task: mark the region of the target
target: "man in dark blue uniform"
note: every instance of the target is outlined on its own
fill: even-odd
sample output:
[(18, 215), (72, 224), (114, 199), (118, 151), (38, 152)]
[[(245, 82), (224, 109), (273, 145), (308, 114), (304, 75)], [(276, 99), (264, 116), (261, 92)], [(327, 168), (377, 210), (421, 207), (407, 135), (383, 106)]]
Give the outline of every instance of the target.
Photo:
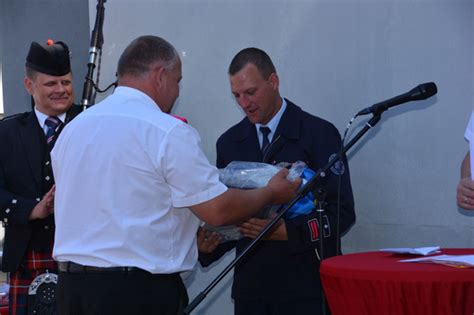
[[(325, 257), (336, 255), (340, 240), (340, 235), (345, 233), (355, 221), (354, 204), (347, 161), (344, 155), (343, 162), (338, 162), (325, 177), (323, 187), (327, 192), (323, 206), (325, 210), (322, 222), (318, 222), (317, 211), (291, 219), (282, 220), (270, 234), (249, 256), (236, 266), (232, 291), (235, 307), (235, 314), (243, 315), (321, 314), (321, 285), (319, 275), (319, 258), (318, 248), (321, 234), (324, 234)], [(217, 141), (217, 167), (222, 168), (232, 161), (253, 161), (271, 163), (304, 161), (307, 166), (315, 171), (326, 165), (333, 154), (338, 154), (341, 144), (340, 136), (337, 130), (331, 123), (305, 112), (290, 101), (281, 97), (279, 91), (279, 79), (271, 59), (264, 51), (254, 48), (248, 48), (239, 52), (233, 59), (229, 68), (229, 72), (232, 94), (247, 116), (243, 120), (225, 132)], [(203, 265), (208, 265), (234, 246), (239, 254), (270, 220), (253, 218), (238, 227), (245, 237), (240, 241), (221, 244), (211, 253), (200, 253), (200, 260)], [(339, 225), (338, 229), (337, 199), (338, 175), (341, 175), (341, 191)], [(204, 243), (213, 239), (204, 240), (202, 233), (198, 239), (201, 249), (206, 247)]]
[[(35, 106), (33, 111), (5, 118), (0, 123), (0, 219), (5, 229), (5, 239), (3, 249), (2, 271), (9, 273), (10, 282), (9, 305), (9, 314), (27, 314), (28, 289), (34, 279), (45, 272), (56, 273), (57, 267), (51, 256), (53, 246), (54, 228), (53, 210), (54, 182), (50, 159), (50, 152), (64, 124), (80, 112), (79, 106), (73, 106), (73, 89), (68, 46), (62, 42), (54, 43), (50, 40), (46, 46), (32, 42), (26, 61), (26, 76), (24, 80), (25, 88), (33, 98)], [(50, 298), (55, 290), (49, 286), (46, 293)], [(53, 303), (42, 308), (53, 310)]]

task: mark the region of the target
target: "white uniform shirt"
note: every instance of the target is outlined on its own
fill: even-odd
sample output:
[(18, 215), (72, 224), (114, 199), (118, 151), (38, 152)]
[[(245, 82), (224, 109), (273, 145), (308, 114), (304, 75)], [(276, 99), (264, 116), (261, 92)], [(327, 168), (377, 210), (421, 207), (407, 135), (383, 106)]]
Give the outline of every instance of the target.
[(474, 170), (474, 110), (471, 114), (469, 122), (465, 131), (465, 135), (464, 135), (467, 141), (469, 141), (470, 149), (470, 155), (471, 175), (471, 179), (474, 180), (473, 172)]
[(56, 231), (53, 257), (59, 261), (70, 261), (81, 264), (103, 267), (122, 266), (135, 266), (154, 273), (172, 273), (192, 269), (197, 261), (196, 232), (200, 221), (187, 207), (207, 201), (225, 192), (227, 188), (219, 182), (217, 169), (210, 164), (200, 148), (200, 139), (196, 129), (161, 111), (151, 98), (137, 90), (125, 87), (118, 87), (113, 95), (81, 114), (65, 127), (52, 152), (52, 163), (56, 181), (55, 208)]

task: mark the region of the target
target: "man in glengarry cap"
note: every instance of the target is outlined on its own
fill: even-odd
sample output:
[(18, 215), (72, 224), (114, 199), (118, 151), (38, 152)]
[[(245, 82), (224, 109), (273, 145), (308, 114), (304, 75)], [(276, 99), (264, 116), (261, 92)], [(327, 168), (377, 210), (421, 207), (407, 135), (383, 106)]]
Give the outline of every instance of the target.
[[(3, 248), (2, 272), (9, 272), (9, 314), (27, 314), (30, 308), (30, 313), (40, 308), (53, 315), (56, 303), (36, 298), (46, 292), (49, 298), (54, 298), (54, 283), (50, 282), (57, 270), (56, 264), (51, 257), (55, 225), (53, 216), (54, 180), (50, 159), (50, 152), (63, 126), (79, 112), (79, 107), (73, 107), (73, 88), (68, 45), (64, 43), (49, 40), (45, 45), (32, 41), (26, 60), (24, 86), (34, 101), (33, 111), (7, 117), (0, 122), (0, 196), (0, 219), (5, 229), (5, 240)], [(31, 284), (36, 279), (35, 284), (40, 285), (28, 295)]]

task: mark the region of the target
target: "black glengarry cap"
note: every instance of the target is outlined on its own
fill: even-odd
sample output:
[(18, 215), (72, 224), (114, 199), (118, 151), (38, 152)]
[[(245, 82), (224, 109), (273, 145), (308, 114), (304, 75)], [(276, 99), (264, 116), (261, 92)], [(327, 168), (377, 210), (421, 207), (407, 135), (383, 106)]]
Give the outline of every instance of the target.
[(26, 67), (30, 68), (38, 72), (54, 76), (62, 76), (71, 72), (70, 61), (70, 54), (68, 46), (63, 42), (59, 41), (54, 43), (51, 39), (46, 45), (41, 45), (36, 42), (32, 42), (26, 60)]

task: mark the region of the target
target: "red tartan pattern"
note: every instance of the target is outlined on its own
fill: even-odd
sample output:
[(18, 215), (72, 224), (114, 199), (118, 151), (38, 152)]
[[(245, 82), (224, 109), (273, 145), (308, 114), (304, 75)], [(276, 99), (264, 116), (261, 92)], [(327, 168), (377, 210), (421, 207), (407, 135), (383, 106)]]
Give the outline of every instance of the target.
[(50, 252), (28, 251), (26, 255), (26, 259), (24, 259), (22, 265), (14, 272), (10, 273), (9, 278), (9, 315), (26, 315), (27, 313), (28, 290), (30, 285), (34, 278), (43, 273), (47, 272), (57, 273), (57, 263), (52, 258), (52, 253)]

